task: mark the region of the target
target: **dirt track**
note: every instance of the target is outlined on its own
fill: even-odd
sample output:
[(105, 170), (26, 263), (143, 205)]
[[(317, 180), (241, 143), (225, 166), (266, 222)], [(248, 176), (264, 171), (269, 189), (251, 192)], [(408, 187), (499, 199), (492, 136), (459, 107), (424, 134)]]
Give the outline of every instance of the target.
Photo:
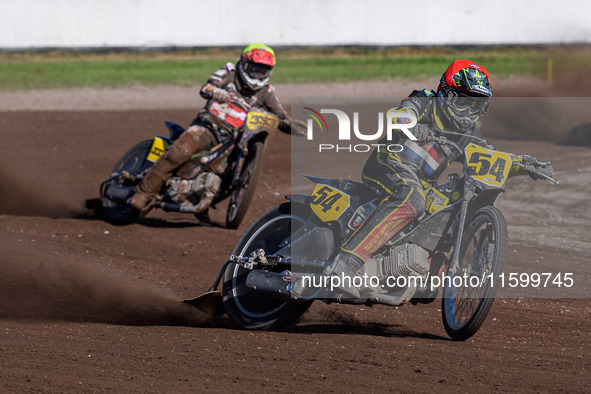
[[(247, 224), (289, 194), (289, 137), (277, 133), (267, 152), (264, 183), (259, 184), (254, 204), (238, 232), (197, 223), (191, 216), (154, 213), (140, 223), (119, 228), (98, 220), (76, 218), (85, 199), (97, 197), (98, 185), (119, 158), (134, 143), (166, 131), (161, 120), (170, 119), (186, 125), (194, 116), (194, 110), (119, 109), (81, 110), (75, 105), (62, 112), (48, 104), (47, 110), (0, 112), (0, 132), (4, 149), (0, 171), (0, 225), (2, 252), (0, 259), (0, 392), (44, 391), (186, 392), (197, 391), (364, 391), (546, 391), (591, 392), (589, 345), (591, 306), (589, 299), (498, 299), (481, 332), (463, 344), (449, 341), (442, 326), (439, 301), (425, 306), (396, 308), (322, 305), (316, 302), (297, 325), (281, 332), (248, 332), (235, 329), (226, 318), (215, 321), (178, 301), (205, 291)], [(552, 161), (570, 198), (557, 196), (548, 184), (512, 181), (502, 206), (508, 221), (511, 241), (508, 260), (575, 261), (583, 265), (591, 263), (588, 241), (590, 212), (588, 196), (591, 154), (588, 148), (560, 146), (547, 142), (494, 140), (496, 147), (513, 152), (526, 152)], [(212, 217), (221, 224), (225, 212), (221, 206)], [(538, 209), (528, 202), (540, 195)], [(297, 94), (285, 88), (284, 98)], [(11, 96), (2, 96), (8, 107)]]

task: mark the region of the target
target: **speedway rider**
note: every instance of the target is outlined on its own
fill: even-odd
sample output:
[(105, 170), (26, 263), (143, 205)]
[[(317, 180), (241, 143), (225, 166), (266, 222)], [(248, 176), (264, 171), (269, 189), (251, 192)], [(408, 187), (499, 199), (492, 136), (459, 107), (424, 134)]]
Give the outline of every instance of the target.
[[(349, 285), (364, 262), (398, 232), (426, 210), (425, 187), (437, 181), (449, 164), (463, 156), (444, 145), (428, 140), (434, 128), (461, 134), (451, 139), (462, 148), (473, 142), (484, 146), (488, 145), (480, 132), (479, 118), (487, 112), (493, 92), (489, 73), (485, 68), (469, 60), (455, 60), (444, 73), (436, 91), (426, 89), (413, 91), (410, 96), (402, 101), (400, 107), (390, 109), (399, 115), (397, 124), (405, 123), (403, 112), (411, 111), (417, 119), (417, 124), (411, 131), (418, 141), (411, 141), (402, 133), (397, 133), (391, 141), (380, 141), (380, 143), (394, 143), (403, 146), (402, 152), (393, 153), (383, 148), (376, 149), (367, 161), (362, 172), (363, 182), (376, 191), (382, 200), (378, 206), (361, 226), (346, 240), (332, 265), (326, 268), (325, 274), (352, 278), (348, 281), (341, 280), (342, 285), (336, 291), (348, 297), (359, 298), (359, 290)], [(539, 171), (551, 177), (553, 171), (550, 165), (536, 167)], [(510, 176), (523, 174), (521, 167), (513, 166)], [(524, 156), (524, 163), (538, 163), (535, 158)], [(479, 141), (466, 136), (480, 137)]]
[[(216, 125), (219, 116), (232, 125), (232, 101), (238, 100), (250, 107), (255, 106), (262, 107), (280, 118), (279, 130), (286, 133), (291, 133), (291, 120), (276, 95), (274, 87), (268, 83), (276, 62), (274, 51), (264, 44), (250, 44), (244, 49), (240, 58), (236, 65), (229, 63), (212, 75), (200, 91), (200, 96), (208, 100), (204, 109), (200, 111), (189, 127), (163, 154), (150, 169), (142, 180), (134, 189), (134, 193), (127, 202), (142, 213), (148, 211), (165, 182), (172, 176), (173, 172), (179, 168), (195, 154), (210, 149), (232, 135)], [(197, 208), (197, 217), (204, 222), (210, 221), (207, 211), (220, 186), (221, 181), (220, 177), (211, 177), (206, 187), (206, 191)], [(220, 175), (224, 169), (212, 169)]]

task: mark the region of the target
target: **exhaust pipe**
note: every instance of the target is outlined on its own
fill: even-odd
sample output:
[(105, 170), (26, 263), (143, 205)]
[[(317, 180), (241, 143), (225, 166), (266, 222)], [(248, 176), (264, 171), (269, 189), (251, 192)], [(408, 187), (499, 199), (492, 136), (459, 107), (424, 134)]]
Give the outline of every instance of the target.
[(263, 270), (250, 270), (246, 279), (246, 286), (255, 291), (290, 297), (292, 284), (290, 280), (287, 280), (284, 274), (276, 273)]
[[(286, 274), (282, 273), (276, 273), (263, 270), (251, 270), (246, 279), (246, 286), (254, 291), (266, 293), (271, 295), (291, 297), (292, 281), (286, 278)], [(410, 301), (416, 291), (416, 287), (410, 286), (399, 295), (381, 294), (377, 293), (358, 298), (348, 298), (342, 294), (333, 294), (328, 298), (318, 297), (330, 302), (335, 302), (343, 304), (365, 305), (382, 304), (392, 306), (400, 306), (405, 304)]]
[(131, 195), (133, 191), (134, 186), (124, 186), (116, 184), (111, 184), (106, 187), (104, 194), (105, 197), (115, 202), (119, 203), (126, 204), (128, 199)]

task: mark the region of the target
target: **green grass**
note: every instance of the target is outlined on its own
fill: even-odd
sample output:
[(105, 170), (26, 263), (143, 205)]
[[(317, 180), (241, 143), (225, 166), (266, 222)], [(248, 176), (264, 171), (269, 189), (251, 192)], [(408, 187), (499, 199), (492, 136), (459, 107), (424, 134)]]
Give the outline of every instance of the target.
[[(591, 48), (585, 47), (540, 49), (524, 48), (501, 48), (470, 50), (453, 50), (440, 48), (424, 49), (400, 48), (384, 50), (373, 50), (354, 48), (277, 50), (278, 64), (271, 79), (273, 83), (328, 82), (343, 82), (350, 81), (437, 78), (455, 58), (468, 58), (485, 66), (494, 78), (512, 75), (518, 76), (545, 77), (548, 58), (554, 58), (555, 70), (563, 64), (575, 64), (587, 66), (591, 63)], [(32, 53), (0, 53), (0, 90), (65, 88), (78, 87), (116, 87), (136, 85), (170, 85), (189, 86), (200, 85), (217, 69), (227, 62), (238, 60), (239, 50), (212, 50), (142, 53), (121, 53), (101, 54), (66, 52)]]

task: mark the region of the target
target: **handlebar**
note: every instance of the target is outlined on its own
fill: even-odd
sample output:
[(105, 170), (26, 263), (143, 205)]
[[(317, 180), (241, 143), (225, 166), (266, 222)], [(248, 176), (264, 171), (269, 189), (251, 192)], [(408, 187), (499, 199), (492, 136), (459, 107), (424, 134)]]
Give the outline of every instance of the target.
[(453, 136), (464, 137), (472, 139), (482, 143), (486, 143), (488, 146), (488, 142), (484, 139), (473, 135), (467, 134), (463, 134), (461, 133), (448, 131), (436, 128), (431, 128), (431, 129), (434, 134), (438, 134), (441, 136)]
[[(517, 162), (513, 164), (515, 164), (519, 166), (525, 170), (528, 174), (532, 174), (538, 177), (538, 178), (542, 178), (550, 181), (557, 185), (559, 184), (559, 181), (537, 170), (533, 165), (534, 164), (523, 164), (523, 162), (521, 163)], [(534, 158), (532, 158), (536, 160), (532, 162), (539, 165), (548, 165), (551, 163), (548, 161), (541, 161)]]
[[(446, 136), (454, 136), (467, 137), (485, 143), (490, 146), (487, 141), (482, 138), (470, 135), (447, 131), (435, 128), (431, 128), (432, 133), (427, 136), (424, 142), (433, 142), (454, 147), (460, 154), (464, 150), (453, 141), (448, 139)], [(559, 181), (544, 173), (536, 169), (536, 166), (548, 166), (552, 163), (549, 161), (543, 161), (531, 156), (524, 156), (521, 162), (514, 162), (514, 164), (521, 166), (528, 174), (532, 174), (540, 178), (548, 180), (555, 184), (559, 184)]]
[(532, 156), (525, 156), (522, 158), (522, 162), (526, 165), (528, 165), (541, 166), (549, 165), (552, 163), (549, 161), (542, 161)]
[(235, 104), (236, 104), (245, 110), (248, 111), (252, 108), (252, 105), (247, 102), (243, 97), (232, 92), (229, 93), (229, 98), (228, 102)]
[(459, 152), (457, 153), (462, 153), (463, 149), (457, 145), (454, 141), (450, 140), (443, 135), (443, 133), (447, 133), (442, 130), (438, 130), (438, 131), (442, 132), (440, 136), (435, 135), (435, 133), (429, 135), (425, 140), (425, 142), (435, 142), (439, 144), (452, 146), (453, 147)]

